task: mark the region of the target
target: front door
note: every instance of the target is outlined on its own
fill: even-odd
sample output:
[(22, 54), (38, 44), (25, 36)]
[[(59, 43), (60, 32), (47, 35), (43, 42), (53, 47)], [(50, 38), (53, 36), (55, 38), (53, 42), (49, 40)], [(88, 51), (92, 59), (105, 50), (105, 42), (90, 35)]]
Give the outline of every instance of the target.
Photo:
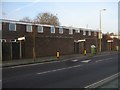
[(79, 44), (80, 50), (80, 54), (83, 54), (84, 50), (84, 42), (80, 42), (80, 46)]
[(12, 42), (12, 59), (19, 59), (20, 57), (20, 44), (17, 42)]
[(74, 42), (74, 51), (77, 55), (80, 51), (79, 48), (79, 43)]

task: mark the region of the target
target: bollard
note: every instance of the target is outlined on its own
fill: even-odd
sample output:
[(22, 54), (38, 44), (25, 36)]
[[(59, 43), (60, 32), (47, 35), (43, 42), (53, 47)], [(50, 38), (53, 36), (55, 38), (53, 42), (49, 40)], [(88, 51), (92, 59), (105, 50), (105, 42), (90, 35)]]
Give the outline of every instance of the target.
[(84, 55), (86, 55), (86, 50), (84, 50)]
[(60, 52), (58, 50), (57, 52), (56, 56), (57, 54), (57, 59), (61, 58), (60, 57)]

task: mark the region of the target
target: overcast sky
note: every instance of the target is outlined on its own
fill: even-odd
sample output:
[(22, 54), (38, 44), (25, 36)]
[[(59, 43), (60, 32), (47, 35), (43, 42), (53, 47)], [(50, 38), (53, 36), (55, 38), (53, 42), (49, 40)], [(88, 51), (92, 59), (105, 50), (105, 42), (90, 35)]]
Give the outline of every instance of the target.
[(48, 12), (52, 13), (58, 17), (61, 24), (61, 25), (66, 26), (71, 26), (75, 27), (84, 28), (99, 29), (99, 12), (100, 10), (105, 8), (107, 10), (101, 12), (102, 18), (102, 29), (103, 33), (110, 32), (118, 33), (118, 0), (81, 0), (56, 0), (58, 1), (53, 0), (49, 0), (49, 2), (46, 0), (18, 0), (2, 0), (2, 2), (0, 5), (2, 4), (2, 18), (7, 19), (14, 20), (18, 20), (26, 16), (31, 17), (29, 18), (34, 19), (37, 15), (39, 13)]

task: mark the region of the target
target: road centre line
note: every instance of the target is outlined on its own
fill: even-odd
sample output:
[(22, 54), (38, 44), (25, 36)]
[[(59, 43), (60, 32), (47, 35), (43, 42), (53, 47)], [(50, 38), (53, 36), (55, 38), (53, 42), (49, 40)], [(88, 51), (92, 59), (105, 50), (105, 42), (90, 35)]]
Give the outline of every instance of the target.
[(116, 78), (119, 76), (120, 72), (118, 73), (117, 73), (111, 76), (101, 80), (92, 84), (85, 87), (83, 88), (97, 88), (99, 86), (103, 85), (104, 83), (108, 83), (107, 82)]
[(43, 74), (44, 74), (48, 73), (53, 72), (64, 70), (74, 68), (82, 66), (83, 65), (78, 65), (69, 67), (65, 68), (57, 69), (49, 71), (48, 71), (37, 73), (35, 74), (40, 74), (38, 75)]

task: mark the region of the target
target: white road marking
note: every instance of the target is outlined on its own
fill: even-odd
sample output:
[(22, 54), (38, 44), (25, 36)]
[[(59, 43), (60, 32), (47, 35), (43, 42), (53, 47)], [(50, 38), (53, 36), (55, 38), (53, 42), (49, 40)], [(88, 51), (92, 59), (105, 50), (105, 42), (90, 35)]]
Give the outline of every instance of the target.
[(99, 62), (109, 60), (114, 58), (108, 58), (106, 59), (102, 59), (95, 61), (96, 63)]
[(71, 61), (76, 62), (79, 60), (76, 59)]
[(44, 74), (48, 73), (53, 72), (64, 70), (74, 68), (82, 66), (83, 65), (75, 65), (77, 66), (73, 66), (64, 68), (54, 70), (48, 71), (37, 73), (38, 74)]
[(87, 63), (91, 61), (92, 60), (85, 60), (80, 62), (84, 62)]
[(95, 62), (100, 62), (105, 60), (98, 60)]
[[(117, 77), (118, 77), (118, 76), (120, 73), (116, 73), (118, 74), (115, 74), (111, 76), (101, 80), (97, 82), (92, 84), (85, 87), (83, 88), (95, 88), (103, 84), (104, 83), (105, 83)], [(99, 85), (98, 86), (98, 84), (99, 84)]]
[(41, 63), (37, 63), (25, 65), (14, 66), (10, 67), (5, 67), (2, 69), (4, 69), (17, 68), (22, 67), (31, 66), (43, 64), (52, 63), (59, 62), (61, 61), (53, 61), (51, 62), (47, 62)]
[[(112, 54), (113, 55), (112, 53), (106, 53), (108, 54), (99, 55), (93, 56), (95, 57), (106, 56), (110, 55), (109, 56)], [(119, 53), (114, 53), (117, 54)]]

